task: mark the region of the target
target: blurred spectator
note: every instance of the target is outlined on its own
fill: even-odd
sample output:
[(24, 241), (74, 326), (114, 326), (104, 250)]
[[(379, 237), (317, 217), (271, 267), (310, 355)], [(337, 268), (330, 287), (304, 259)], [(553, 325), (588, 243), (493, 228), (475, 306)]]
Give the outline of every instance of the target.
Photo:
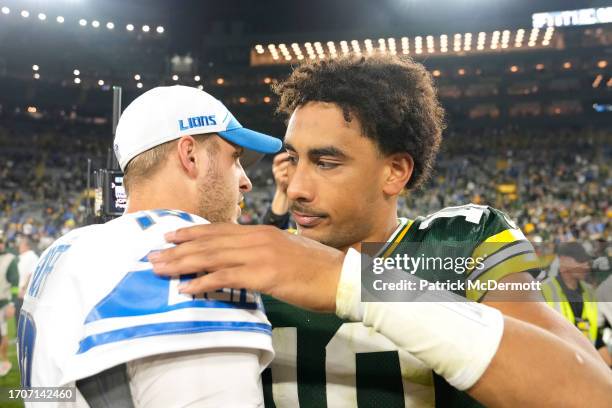
[(7, 251), (6, 242), (5, 238), (0, 238), (0, 334), (1, 338), (0, 343), (0, 376), (6, 375), (12, 367), (8, 357), (8, 331), (7, 320), (14, 316), (14, 306), (11, 302), (11, 288), (17, 285), (19, 280), (19, 275), (17, 261), (17, 257)]
[(39, 258), (32, 248), (31, 237), (22, 234), (17, 241), (17, 246), (19, 254), (18, 261), (19, 280), (17, 298), (15, 302), (16, 315), (19, 316), (19, 315), (24, 298), (26, 289), (30, 279), (36, 267)]
[(556, 251), (559, 259), (559, 277), (552, 277), (542, 282), (542, 294), (548, 305), (564, 316), (564, 318), (577, 327), (601, 353), (608, 365), (612, 365), (612, 361), (602, 338), (605, 321), (598, 304), (594, 288), (586, 282), (590, 271), (590, 264), (591, 258), (580, 243), (576, 242), (561, 243)]

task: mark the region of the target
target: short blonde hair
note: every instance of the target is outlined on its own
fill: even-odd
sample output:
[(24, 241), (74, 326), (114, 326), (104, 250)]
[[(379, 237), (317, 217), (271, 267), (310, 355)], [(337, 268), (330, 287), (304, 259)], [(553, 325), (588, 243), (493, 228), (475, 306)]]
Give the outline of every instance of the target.
[[(128, 196), (135, 186), (147, 180), (157, 173), (172, 152), (177, 147), (178, 139), (176, 139), (154, 147), (134, 157), (127, 165), (124, 174), (123, 182), (126, 193)], [(217, 152), (217, 144), (211, 142), (210, 134), (193, 135), (198, 144), (206, 144), (210, 159)]]

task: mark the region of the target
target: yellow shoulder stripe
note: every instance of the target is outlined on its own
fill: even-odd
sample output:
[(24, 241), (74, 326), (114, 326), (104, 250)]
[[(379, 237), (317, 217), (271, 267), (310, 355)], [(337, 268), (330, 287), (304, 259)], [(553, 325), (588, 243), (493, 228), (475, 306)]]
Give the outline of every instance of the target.
[[(532, 253), (524, 253), (508, 259), (493, 267), (474, 280), (477, 281), (486, 281), (490, 280), (499, 281), (506, 276), (511, 274), (530, 270), (537, 269), (541, 266), (541, 261), (535, 253), (531, 252)], [(467, 291), (467, 298), (478, 301), (485, 293), (484, 291), (478, 291), (474, 289)]]
[(409, 219), (403, 229), (399, 232), (393, 241), (389, 246), (384, 252), (383, 257), (388, 257), (396, 248), (402, 240), (410, 228), (414, 221)]
[(481, 256), (490, 256), (509, 243), (527, 239), (519, 229), (506, 229), (488, 238), (474, 249), (472, 256), (474, 259)]

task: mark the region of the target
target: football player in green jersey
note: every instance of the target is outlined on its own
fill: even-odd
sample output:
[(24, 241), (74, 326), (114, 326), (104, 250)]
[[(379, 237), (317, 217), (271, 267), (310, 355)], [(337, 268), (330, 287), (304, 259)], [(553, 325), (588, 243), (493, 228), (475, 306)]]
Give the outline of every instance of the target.
[[(183, 287), (186, 294), (228, 287), (245, 287), (273, 295), (266, 302), (267, 313), (274, 326), (275, 359), (265, 377), (267, 406), (287, 407), (420, 406), (523, 406), (606, 406), (612, 393), (612, 375), (588, 342), (570, 325), (546, 307), (532, 291), (523, 302), (500, 302), (507, 298), (500, 291), (464, 290), (458, 294), (479, 303), (361, 303), (359, 293), (361, 242), (388, 242), (383, 252), (389, 256), (410, 252), (410, 243), (438, 245), (461, 242), (466, 254), (476, 256), (488, 252), (482, 268), (461, 275), (464, 281), (530, 282), (527, 272), (534, 267), (533, 249), (516, 226), (503, 213), (490, 207), (471, 205), (450, 208), (413, 220), (397, 219), (397, 199), (402, 190), (416, 188), (428, 175), (440, 143), (443, 116), (429, 75), (421, 65), (394, 57), (377, 56), (368, 58), (348, 57), (302, 65), (277, 90), (280, 96), (280, 111), (290, 116), (284, 143), (290, 158), (286, 195), (300, 236), (261, 226), (211, 225), (176, 231), (167, 239), (180, 245), (150, 258), (157, 272), (167, 274), (210, 272)], [(443, 281), (446, 277), (419, 275), (423, 279)], [(336, 314), (313, 313), (306, 309)]]

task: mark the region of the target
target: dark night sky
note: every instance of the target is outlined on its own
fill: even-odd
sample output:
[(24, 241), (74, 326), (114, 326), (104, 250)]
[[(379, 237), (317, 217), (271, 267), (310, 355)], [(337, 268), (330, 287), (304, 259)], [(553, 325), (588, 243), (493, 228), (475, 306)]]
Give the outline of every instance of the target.
[(242, 33), (255, 39), (259, 36), (316, 32), (354, 32), (408, 35), (449, 33), (524, 27), (531, 26), (531, 13), (541, 11), (553, 11), (609, 5), (610, 0), (375, 0), (134, 0), (20, 0), (0, 0), (0, 4), (12, 5), (16, 8), (30, 7), (34, 11), (60, 12), (90, 19), (111, 20), (123, 25), (127, 22), (161, 24), (166, 26), (172, 49), (179, 51), (192, 49), (200, 44), (202, 38), (221, 25), (228, 30), (232, 23), (242, 23)]

